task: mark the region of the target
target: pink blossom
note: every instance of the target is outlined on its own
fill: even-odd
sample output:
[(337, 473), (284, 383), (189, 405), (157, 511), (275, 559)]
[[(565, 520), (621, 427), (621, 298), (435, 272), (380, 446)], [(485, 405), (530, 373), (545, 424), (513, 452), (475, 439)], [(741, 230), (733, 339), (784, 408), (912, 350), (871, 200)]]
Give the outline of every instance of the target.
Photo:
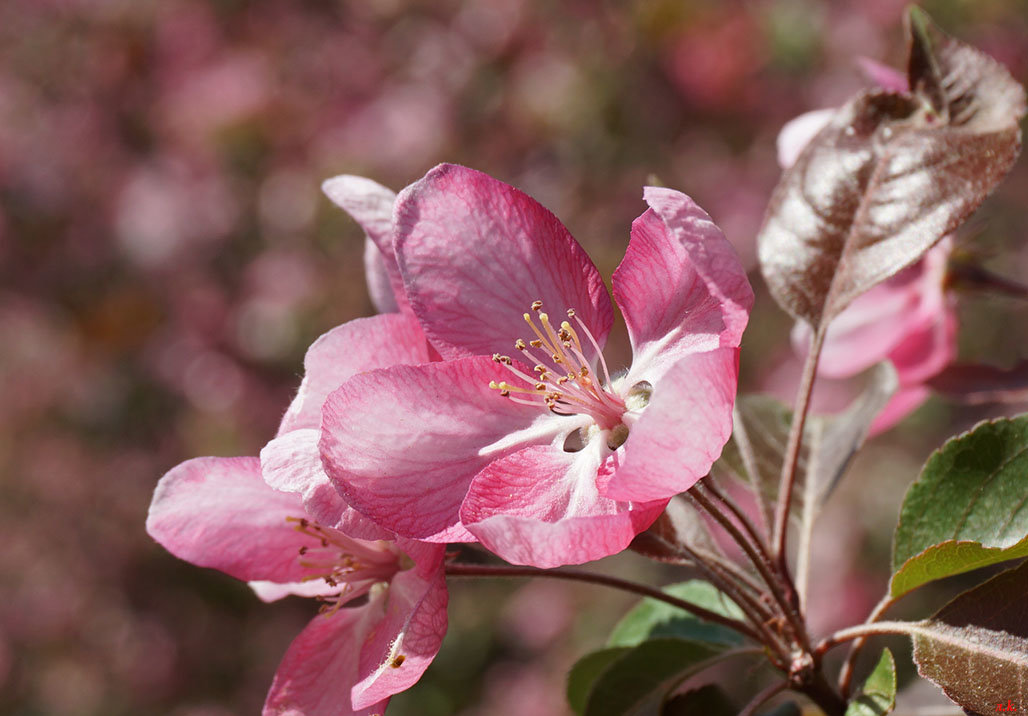
[(399, 539), (393, 542), (359, 540), (309, 518), (297, 495), (277, 491), (265, 484), (257, 458), (197, 458), (177, 465), (160, 480), (147, 519), (147, 532), (173, 554), (198, 566), (213, 567), (239, 579), (247, 580), (262, 599), (271, 600), (290, 594), (318, 597), (324, 603), (320, 612), (291, 644), (277, 671), (265, 703), (264, 714), (381, 715), (390, 697), (415, 683), (437, 653), (447, 626), (447, 594), (443, 570), (444, 546)]
[(400, 194), (394, 207), (392, 245), (408, 305), (442, 361), (366, 372), (349, 379), (326, 400), (323, 413), (321, 453), (328, 475), (349, 504), (378, 524), (403, 536), (437, 542), (478, 540), (508, 561), (545, 567), (584, 562), (620, 551), (663, 510), (667, 500), (705, 476), (731, 433), (739, 343), (754, 296), (733, 248), (706, 214), (681, 192), (650, 187), (643, 194), (650, 208), (634, 222), (627, 254), (613, 277), (614, 296), (626, 320), (635, 357), (628, 372), (611, 376), (600, 352), (613, 322), (613, 308), (598, 270), (559, 220), (527, 195), (478, 171), (442, 164)]
[[(952, 239), (947, 236), (913, 265), (859, 297), (833, 321), (828, 330), (818, 369), (819, 377), (840, 379), (852, 377), (883, 360), (890, 360), (896, 369), (900, 388), (872, 426), (873, 433), (886, 430), (918, 407), (930, 394), (924, 383), (956, 358), (956, 315), (954, 303), (944, 288), (948, 258), (952, 248)], [(778, 137), (778, 157), (783, 170), (791, 165), (809, 142), (831, 119), (834, 109), (812, 111), (795, 118), (784, 126)], [(861, 59), (865, 72), (882, 87), (891, 91), (904, 91), (907, 86), (906, 78), (896, 71), (867, 59)], [(811, 328), (800, 321), (792, 330), (792, 344), (798, 354), (805, 355), (809, 347)]]

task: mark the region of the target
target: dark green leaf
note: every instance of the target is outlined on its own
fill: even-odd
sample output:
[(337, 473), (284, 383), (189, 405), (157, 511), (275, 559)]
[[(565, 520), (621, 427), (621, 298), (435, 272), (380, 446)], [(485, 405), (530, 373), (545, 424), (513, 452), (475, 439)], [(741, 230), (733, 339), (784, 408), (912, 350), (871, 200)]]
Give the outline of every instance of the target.
[(677, 639), (653, 639), (636, 646), (610, 664), (595, 681), (587, 699), (584, 716), (660, 716), (661, 709), (668, 695), (688, 677), (705, 668), (725, 653), (721, 648), (713, 645)]
[(590, 653), (579, 659), (573, 666), (568, 675), (566, 694), (570, 706), (576, 714), (582, 714), (585, 708), (589, 693), (599, 675), (616, 660), (628, 652), (629, 648), (608, 648)]
[(952, 439), (931, 456), (905, 497), (894, 539), (891, 596), (897, 597), (927, 582), (1007, 560), (1028, 556), (1028, 420), (1027, 416), (983, 422), (969, 432)]
[(861, 689), (852, 699), (847, 709), (845, 716), (883, 716), (894, 710), (897, 685), (895, 665), (893, 657), (889, 649), (884, 649), (881, 658)]
[(925, 18), (915, 14), (909, 26), (911, 93), (891, 93), (880, 90), (861, 92), (839, 109), (825, 128), (807, 145), (793, 165), (785, 171), (773, 195), (757, 240), (761, 267), (773, 296), (786, 311), (816, 327), (826, 324), (860, 294), (916, 261), (936, 242), (962, 224), (1007, 173), (1021, 148), (1019, 122), (1025, 112), (1025, 93), (1004, 68), (979, 51), (944, 35)]
[(1028, 562), (1002, 573), (981, 585), (958, 596), (927, 621), (917, 626), (913, 633), (914, 659), (922, 676), (938, 684), (951, 699), (967, 710), (979, 713), (994, 712), (996, 704), (1012, 702), (1023, 709), (1028, 692)]
[(710, 684), (673, 696), (664, 706), (660, 716), (737, 716), (737, 709), (724, 691), (716, 685)]
[[(675, 637), (727, 646), (735, 646), (742, 643), (742, 637), (736, 632), (723, 626), (707, 622), (664, 602), (646, 598), (631, 610), (615, 627), (608, 640), (608, 647), (631, 647), (653, 638)], [(684, 600), (731, 618), (744, 620), (744, 615), (738, 606), (708, 582), (701, 580), (693, 580), (664, 587), (662, 591)]]

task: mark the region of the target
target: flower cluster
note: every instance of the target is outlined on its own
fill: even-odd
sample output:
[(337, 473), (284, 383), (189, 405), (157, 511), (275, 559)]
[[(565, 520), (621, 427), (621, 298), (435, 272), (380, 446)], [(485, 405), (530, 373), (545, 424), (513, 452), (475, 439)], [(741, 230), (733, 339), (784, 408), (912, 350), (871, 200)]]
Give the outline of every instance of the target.
[(382, 314), (341, 325), (319, 338), (306, 353), (304, 379), (273, 440), (254, 458), (201, 458), (181, 464), (162, 478), (151, 505), (148, 532), (181, 558), (245, 579), (264, 600), (297, 593), (323, 601), (321, 612), (289, 648), (267, 697), (266, 713), (379, 713), (390, 696), (416, 681), (436, 653), (446, 628), (445, 543), (477, 542), (512, 563), (545, 568), (594, 560), (621, 551), (662, 513), (669, 499), (705, 477), (731, 434), (740, 342), (754, 295), (732, 246), (706, 213), (681, 192), (651, 187), (643, 194), (649, 207), (633, 224), (626, 256), (613, 276), (613, 294), (627, 325), (634, 357), (628, 370), (611, 371), (601, 352), (613, 322), (613, 306), (598, 270), (564, 226), (544, 207), (518, 190), (475, 170), (442, 164), (398, 195), (367, 179), (345, 176), (326, 181), (324, 191), (364, 227), (369, 288)]

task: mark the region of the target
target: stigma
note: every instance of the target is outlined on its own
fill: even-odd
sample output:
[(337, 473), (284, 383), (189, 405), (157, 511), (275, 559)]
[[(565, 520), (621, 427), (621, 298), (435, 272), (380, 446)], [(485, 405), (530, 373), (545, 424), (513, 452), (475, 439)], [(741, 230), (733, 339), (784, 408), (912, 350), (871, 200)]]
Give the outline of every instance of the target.
[(327, 594), (317, 597), (324, 603), (320, 612), (331, 614), (347, 603), (367, 594), (376, 584), (389, 581), (402, 568), (400, 555), (382, 542), (369, 542), (352, 538), (335, 529), (323, 526), (306, 518), (286, 517), (294, 529), (310, 538), (310, 543), (299, 547), (299, 563), (306, 573), (302, 581), (323, 580), (327, 586)]
[[(588, 415), (602, 431), (617, 431), (623, 429), (622, 417), (627, 410), (625, 402), (613, 389), (609, 371), (597, 341), (586, 325), (572, 309), (567, 310), (567, 319), (555, 326), (547, 313), (542, 310), (543, 304), (537, 300), (523, 316), (534, 337), (527, 341), (519, 337), (514, 346), (523, 356), (524, 364), (533, 366), (531, 375), (522, 369), (510, 356), (494, 354), (493, 360), (507, 369), (516, 381), (490, 381), (490, 388), (498, 390), (501, 396), (520, 404), (538, 406), (558, 415)], [(603, 379), (595, 374), (585, 354), (582, 337), (595, 352)], [(570, 322), (575, 321), (577, 328)]]

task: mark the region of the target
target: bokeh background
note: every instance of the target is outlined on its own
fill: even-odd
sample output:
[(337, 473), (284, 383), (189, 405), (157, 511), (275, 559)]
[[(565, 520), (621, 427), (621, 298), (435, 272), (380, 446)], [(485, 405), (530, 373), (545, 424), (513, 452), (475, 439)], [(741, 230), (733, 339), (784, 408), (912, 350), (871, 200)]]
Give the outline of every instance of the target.
[[(270, 438), (299, 378), (304, 350), (316, 336), (341, 322), (373, 312), (363, 281), (360, 229), (319, 193), (320, 180), (338, 173), (360, 173), (399, 190), (441, 160), (471, 165), (525, 189), (558, 214), (609, 277), (627, 245), (629, 222), (643, 210), (641, 187), (653, 178), (690, 194), (713, 215), (754, 270), (754, 235), (778, 172), (773, 141), (782, 123), (802, 111), (839, 104), (865, 82), (854, 60), (864, 55), (897, 65), (904, 59), (900, 0), (817, 2), (810, 0), (641, 0), (635, 3), (528, 0), (8, 0), (0, 4), (0, 714), (225, 716), (257, 713), (281, 654), (314, 607), (299, 598), (267, 606), (230, 578), (179, 562), (153, 543), (142, 529), (153, 486), (164, 471), (192, 455), (253, 455)], [(632, 600), (618, 593), (554, 583), (464, 582), (453, 583), (450, 635), (438, 660), (417, 688), (395, 699), (389, 713), (408, 715), (563, 714), (563, 674), (574, 659), (599, 644)], [(884, 589), (891, 528), (904, 490), (930, 449), (959, 428), (1012, 406), (958, 408), (934, 399), (900, 427), (873, 441), (831, 506), (819, 533), (812, 616), (818, 632), (862, 618)], [(993, 54), (1023, 82), (1028, 76), (1028, 3), (992, 0), (924, 3), (943, 28)], [(1028, 274), (1025, 227), (1028, 172), (1023, 161), (964, 234), (988, 262), (1014, 277)], [(1023, 305), (969, 296), (962, 303), (961, 354), (1004, 364), (1028, 354)], [(752, 271), (759, 299), (743, 350), (743, 386), (758, 391), (788, 356), (787, 323)], [(677, 578), (629, 554), (602, 567), (662, 583)], [(935, 598), (929, 593), (914, 598), (913, 614)], [(615, 364), (626, 357), (623, 339), (612, 347)]]

